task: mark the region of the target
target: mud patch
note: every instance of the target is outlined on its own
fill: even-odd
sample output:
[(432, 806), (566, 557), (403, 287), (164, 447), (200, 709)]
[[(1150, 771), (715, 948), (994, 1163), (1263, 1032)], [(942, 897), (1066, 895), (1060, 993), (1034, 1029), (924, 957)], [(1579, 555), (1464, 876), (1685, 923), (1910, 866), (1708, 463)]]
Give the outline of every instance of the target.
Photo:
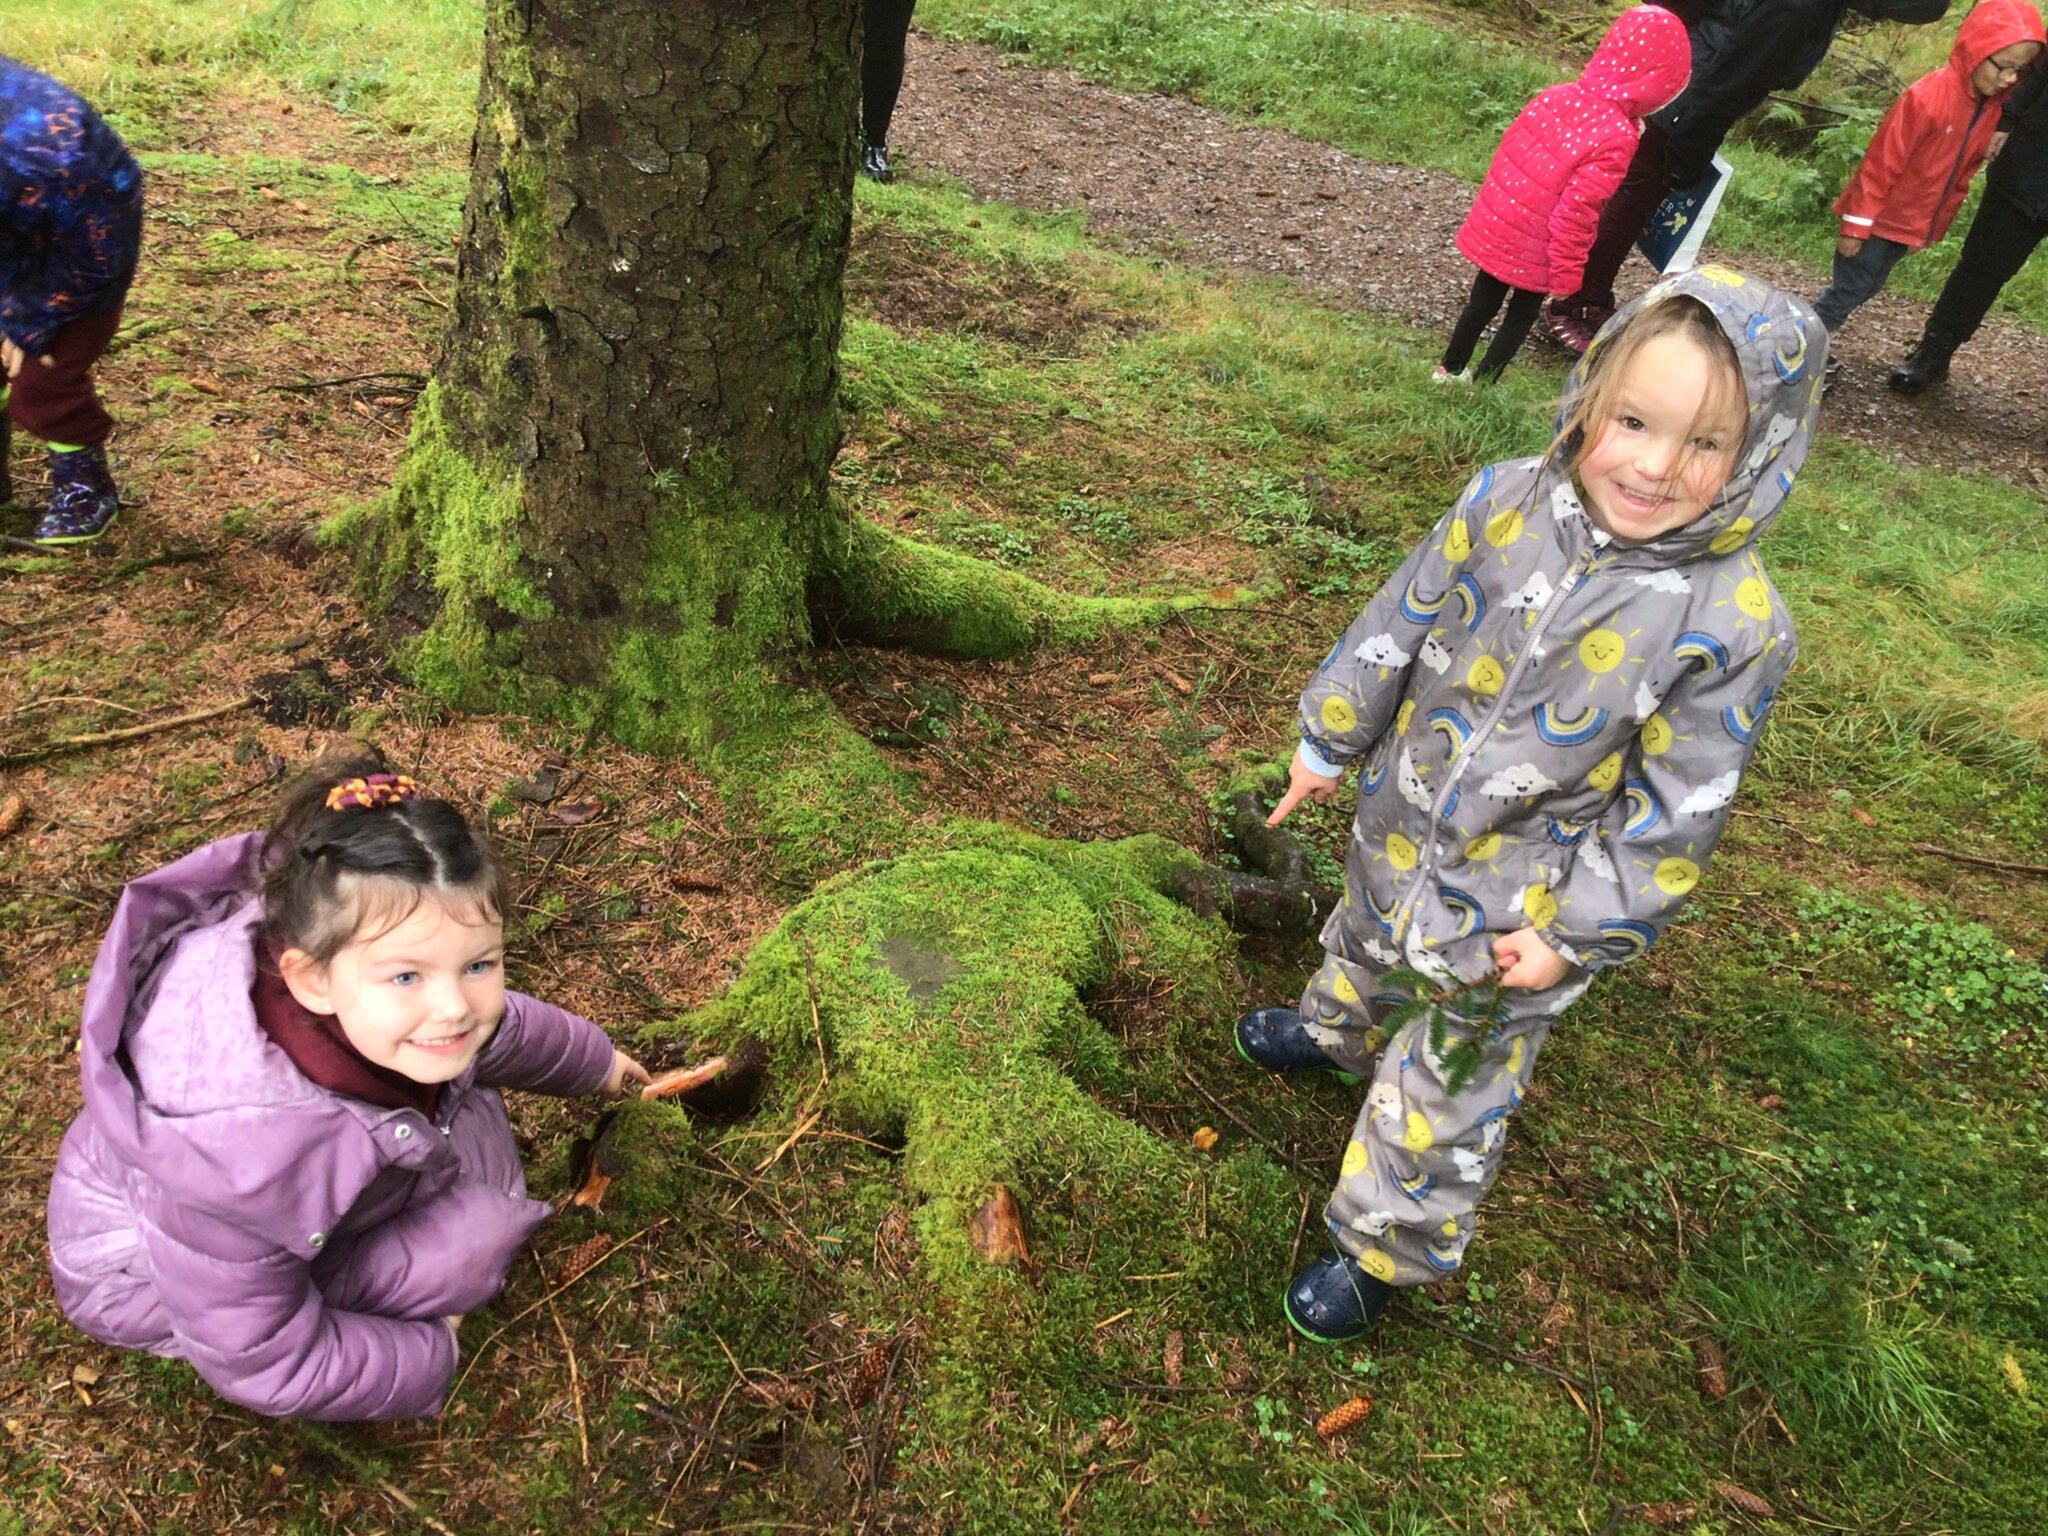
[(856, 227), (844, 282), (848, 306), (902, 332), (933, 331), (982, 337), (1032, 351), (1059, 350), (1092, 331), (1127, 333), (1134, 328), (1130, 320), (1093, 306), (1071, 285), (1010, 255), (974, 263), (961, 260), (942, 242), (871, 221)]

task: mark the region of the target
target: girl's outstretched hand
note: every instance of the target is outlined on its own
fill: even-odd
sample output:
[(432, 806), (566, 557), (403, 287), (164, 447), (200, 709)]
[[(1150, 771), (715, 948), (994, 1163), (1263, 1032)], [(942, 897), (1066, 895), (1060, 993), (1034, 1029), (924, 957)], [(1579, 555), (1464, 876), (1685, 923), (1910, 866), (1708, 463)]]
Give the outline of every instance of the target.
[(1288, 787), (1264, 824), (1269, 827), (1277, 826), (1306, 798), (1320, 803), (1328, 803), (1341, 780), (1337, 777), (1318, 774), (1307, 769), (1297, 756), (1290, 764)]
[(651, 1081), (651, 1076), (647, 1069), (627, 1054), (615, 1048), (612, 1067), (600, 1091), (607, 1097), (619, 1097), (627, 1091), (627, 1084), (643, 1085)]
[(1499, 980), (1502, 985), (1517, 989), (1544, 990), (1555, 986), (1564, 980), (1570, 969), (1569, 962), (1545, 941), (1534, 927), (1526, 927), (1495, 939), (1492, 953), (1499, 970)]

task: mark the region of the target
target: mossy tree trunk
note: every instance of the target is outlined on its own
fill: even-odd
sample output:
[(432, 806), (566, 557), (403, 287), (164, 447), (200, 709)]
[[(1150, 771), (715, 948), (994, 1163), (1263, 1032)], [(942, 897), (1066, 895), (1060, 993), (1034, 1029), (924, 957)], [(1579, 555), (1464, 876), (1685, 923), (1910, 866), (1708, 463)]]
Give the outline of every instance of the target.
[(407, 649), (410, 670), (431, 689), (466, 705), (568, 711), (633, 742), (715, 755), (723, 742), (772, 727), (787, 709), (782, 662), (806, 642), (805, 586), (828, 519), (828, 471), (840, 437), (836, 366), (854, 162), (858, 4), (847, 0), (487, 0), (485, 54), (452, 326), (370, 551), (384, 599), (426, 623)]

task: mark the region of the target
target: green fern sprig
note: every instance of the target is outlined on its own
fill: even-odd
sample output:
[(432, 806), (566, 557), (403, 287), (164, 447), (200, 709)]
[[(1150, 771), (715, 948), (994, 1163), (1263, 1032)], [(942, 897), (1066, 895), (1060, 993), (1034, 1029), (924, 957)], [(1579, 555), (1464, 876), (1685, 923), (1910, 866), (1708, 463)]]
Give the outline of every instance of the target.
[[(1445, 1091), (1455, 1095), (1469, 1086), (1483, 1063), (1489, 1042), (1510, 1019), (1506, 993), (1495, 970), (1475, 980), (1446, 987), (1417, 969), (1399, 968), (1383, 977), (1383, 986), (1408, 998), (1389, 1013), (1385, 1025), (1390, 1038), (1418, 1020), (1427, 1019), (1428, 1052), (1442, 1067)], [(1458, 1030), (1455, 1043), (1451, 1043), (1453, 1026)]]

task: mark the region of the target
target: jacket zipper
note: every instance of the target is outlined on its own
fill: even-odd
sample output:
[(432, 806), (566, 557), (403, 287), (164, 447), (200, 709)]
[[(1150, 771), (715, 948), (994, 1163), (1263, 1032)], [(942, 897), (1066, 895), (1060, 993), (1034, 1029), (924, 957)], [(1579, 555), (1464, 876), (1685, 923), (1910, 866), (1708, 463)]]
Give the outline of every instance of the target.
[(1967, 149), (1971, 133), (1987, 102), (1980, 98), (1973, 109), (1963, 140), (1959, 143), (1956, 155), (1930, 218), (1925, 245), (1934, 244), (1934, 230), (1938, 223), (1957, 169)]
[(1533, 659), (1556, 612), (1579, 584), (1596, 557), (1598, 550), (1590, 548), (1575, 557), (1550, 599), (1540, 609), (1520, 651), (1510, 665), (1497, 699), (1452, 760), (1443, 786), (1432, 805), (1426, 835), (1426, 842), (1415, 879), (1395, 916), (1396, 944), (1404, 942), (1406, 926), (1436, 865), (1439, 826), (1450, 796), (1484, 740), (1509, 708), (1515, 687)]

